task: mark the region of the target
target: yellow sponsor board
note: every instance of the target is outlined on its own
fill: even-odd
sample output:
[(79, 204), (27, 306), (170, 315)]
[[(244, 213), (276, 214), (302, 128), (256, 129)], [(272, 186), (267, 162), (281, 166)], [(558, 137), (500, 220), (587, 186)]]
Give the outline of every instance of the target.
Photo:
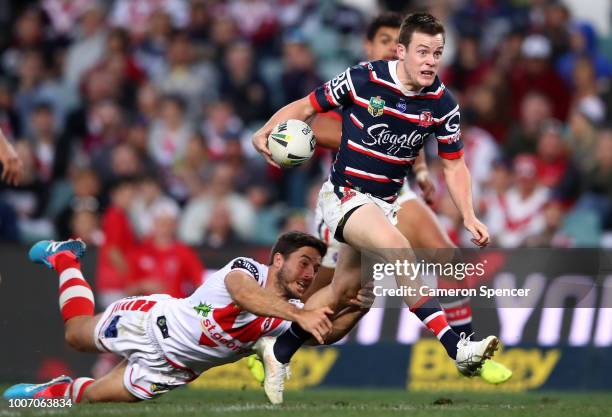
[[(310, 348), (301, 348), (291, 361), (291, 377), (286, 383), (286, 389), (299, 389), (319, 385), (324, 379), (335, 362), (338, 356), (338, 351), (334, 348), (324, 348), (320, 349)], [(211, 369), (203, 374), (188, 386), (198, 389), (259, 389), (260, 385), (252, 376), (247, 366), (247, 361), (245, 357), (240, 361)]]
[(469, 378), (461, 376), (456, 369), (454, 362), (449, 359), (442, 345), (436, 340), (422, 340), (413, 345), (408, 372), (407, 389), (417, 391), (487, 391), (508, 392), (523, 391), (538, 388), (544, 384), (560, 359), (561, 353), (559, 349), (553, 349), (545, 350), (537, 348), (512, 348), (496, 353), (494, 359), (510, 368), (513, 372), (512, 379), (500, 385), (490, 385), (477, 377)]

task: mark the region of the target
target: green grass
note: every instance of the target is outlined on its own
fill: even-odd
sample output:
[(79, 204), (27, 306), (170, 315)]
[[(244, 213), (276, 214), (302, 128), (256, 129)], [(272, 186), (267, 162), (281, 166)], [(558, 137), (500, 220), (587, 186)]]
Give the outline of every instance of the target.
[(0, 416), (91, 416), (150, 417), (154, 416), (175, 417), (201, 416), (205, 417), (224, 416), (267, 416), (316, 417), (330, 416), (347, 417), (355, 416), (372, 417), (388, 416), (431, 417), (443, 416), (496, 417), (512, 416), (563, 417), (611, 416), (612, 396), (608, 393), (505, 393), (501, 394), (481, 393), (414, 393), (398, 390), (311, 390), (288, 392), (285, 396), (285, 404), (281, 406), (270, 406), (265, 400), (261, 391), (205, 391), (190, 389), (180, 389), (153, 401), (130, 404), (95, 404), (74, 406), (69, 409), (21, 409), (9, 408), (7, 402), (0, 400)]

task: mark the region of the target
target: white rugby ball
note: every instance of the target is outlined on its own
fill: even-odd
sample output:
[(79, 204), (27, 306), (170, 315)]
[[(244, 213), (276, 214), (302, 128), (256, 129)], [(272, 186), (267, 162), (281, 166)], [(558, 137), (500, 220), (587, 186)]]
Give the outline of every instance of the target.
[(293, 167), (301, 165), (309, 159), (315, 151), (316, 141), (310, 126), (302, 121), (294, 119), (290, 119), (275, 126), (268, 138), (268, 147), (272, 155), (272, 159), (282, 167)]

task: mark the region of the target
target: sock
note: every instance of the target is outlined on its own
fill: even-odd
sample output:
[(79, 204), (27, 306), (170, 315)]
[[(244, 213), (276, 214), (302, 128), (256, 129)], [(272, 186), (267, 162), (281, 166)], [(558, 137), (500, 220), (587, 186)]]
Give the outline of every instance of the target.
[(410, 309), (436, 336), (442, 344), (451, 358), (455, 360), (457, 352), (457, 345), (460, 338), (452, 329), (448, 323), (441, 308), (440, 304), (436, 298), (427, 297), (423, 297), (413, 306)]
[(71, 383), (70, 383), (64, 393), (64, 398), (70, 399), (75, 403), (80, 403), (84, 392), (87, 387), (92, 384), (95, 380), (91, 378), (81, 377), (76, 379)]
[(278, 361), (284, 364), (289, 363), (291, 358), (295, 353), (306, 341), (312, 337), (312, 335), (304, 330), (296, 323), (292, 323), (291, 327), (287, 331), (277, 338), (273, 348), (274, 354)]
[(442, 302), (440, 303), (443, 309), (449, 324), (454, 331), (458, 334), (465, 333), (467, 337), (473, 333), (472, 322), (472, 313), (470, 303), (470, 297), (451, 302)]
[(59, 274), (59, 304), (62, 317), (65, 322), (74, 317), (85, 315), (92, 316), (94, 313), (94, 297), (90, 286), (84, 278), (80, 269), (80, 265), (74, 254), (68, 251), (64, 251), (56, 254), (48, 259)]

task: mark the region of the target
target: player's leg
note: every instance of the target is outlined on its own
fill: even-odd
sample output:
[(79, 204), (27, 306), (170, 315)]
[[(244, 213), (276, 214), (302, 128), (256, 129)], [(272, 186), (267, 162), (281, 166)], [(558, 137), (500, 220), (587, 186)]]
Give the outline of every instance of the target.
[[(431, 209), (421, 200), (415, 197), (402, 202), (401, 207), (397, 215), (398, 221), (396, 226), (400, 231), (410, 242), (413, 247), (423, 251), (426, 258), (430, 261), (441, 263), (452, 262), (456, 247), (445, 232)], [(459, 334), (464, 333), (468, 335), (473, 333), (471, 309), (469, 297), (440, 297), (440, 303), (443, 308), (449, 324), (454, 331)], [(453, 277), (442, 277), (442, 279), (453, 279)]]
[(130, 402), (141, 401), (136, 397), (127, 390), (124, 385), (124, 375), (128, 364), (127, 360), (123, 360), (106, 375), (96, 380), (84, 389), (80, 400), (84, 402)]
[[(438, 300), (432, 297), (416, 296), (403, 298), (412, 311), (436, 336), (445, 348), (449, 356), (456, 361), (458, 369), (466, 375), (472, 375), (481, 367), (483, 362), (494, 354), (499, 342), (495, 336), (490, 336), (479, 342), (471, 342), (467, 334), (458, 335), (448, 324)], [(343, 237), (351, 246), (358, 247), (375, 255), (389, 262), (393, 262), (397, 260), (414, 260), (414, 255), (410, 250), (410, 246), (407, 240), (389, 220), (384, 212), (376, 204), (366, 204), (355, 211), (346, 222), (343, 232)], [(421, 285), (420, 278), (412, 279), (397, 276), (398, 284), (411, 288)]]
[(100, 317), (94, 315), (94, 297), (90, 287), (82, 273), (79, 260), (85, 253), (86, 247), (85, 243), (79, 240), (70, 240), (62, 242), (41, 241), (32, 246), (29, 253), (30, 260), (35, 263), (43, 264), (53, 269), (58, 273), (59, 283), (59, 302), (61, 315), (64, 322), (65, 337), (67, 344), (76, 350), (84, 352), (98, 352), (94, 339), (94, 329)]
[[(427, 258), (431, 261), (445, 263), (453, 260), (453, 252), (456, 247), (441, 226), (432, 210), (421, 200), (414, 196), (401, 202), (401, 207), (397, 214), (398, 222), (396, 226), (415, 248), (425, 249)], [(464, 333), (469, 336), (474, 333), (472, 325), (472, 311), (469, 297), (441, 297), (439, 301), (444, 312), (448, 323), (457, 334)], [(491, 359), (484, 362), (478, 374), (485, 381), (492, 384), (498, 384), (507, 381), (512, 375), (512, 371), (503, 365)]]

